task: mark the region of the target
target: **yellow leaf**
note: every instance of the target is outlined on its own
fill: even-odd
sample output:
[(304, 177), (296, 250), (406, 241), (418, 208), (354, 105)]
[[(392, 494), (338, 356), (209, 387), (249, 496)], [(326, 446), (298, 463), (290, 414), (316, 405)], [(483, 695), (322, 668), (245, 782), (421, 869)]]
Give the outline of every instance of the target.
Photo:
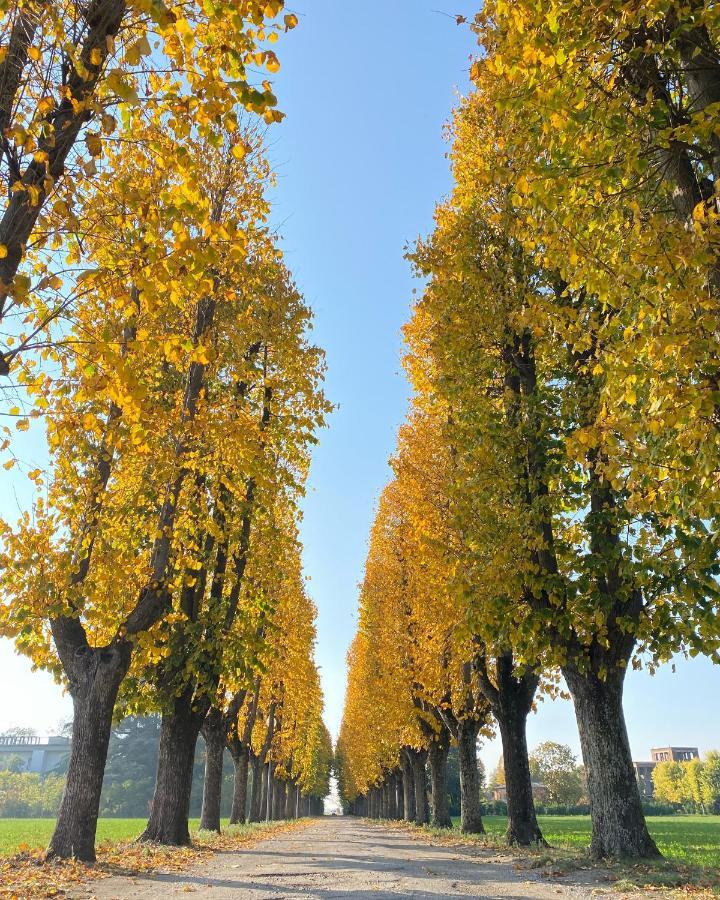
[(85, 143), (89, 154), (93, 157), (99, 156), (102, 152), (102, 142), (99, 134), (95, 133), (88, 133), (85, 138)]
[(278, 59), (275, 53), (271, 51), (267, 51), (265, 54), (265, 63), (267, 70), (274, 74), (280, 70), (280, 64)]
[(273, 18), (279, 13), (283, 6), (283, 0), (269, 0), (264, 9), (264, 13), (267, 18)]
[(0, 244), (0, 259), (7, 257), (8, 253), (8, 249), (6, 245), (2, 244)]

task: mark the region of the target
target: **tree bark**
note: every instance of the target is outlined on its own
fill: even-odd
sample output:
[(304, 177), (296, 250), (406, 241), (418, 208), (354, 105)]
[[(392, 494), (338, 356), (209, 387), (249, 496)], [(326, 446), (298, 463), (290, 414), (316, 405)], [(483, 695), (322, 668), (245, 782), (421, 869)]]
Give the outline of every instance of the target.
[(431, 807), (430, 824), (437, 828), (452, 828), (452, 821), (450, 816), (447, 786), (447, 760), (449, 749), (449, 736), (445, 731), (438, 739), (431, 742), (428, 753), (431, 778)]
[(573, 665), (565, 665), (563, 671), (574, 702), (587, 778), (591, 808), (592, 834), (590, 852), (596, 858), (632, 857), (636, 858), (657, 857), (661, 855), (647, 829), (638, 786), (634, 771), (622, 704), (624, 673), (618, 670), (604, 681), (591, 672), (581, 672)]
[(294, 817), (295, 784), (292, 780), (288, 782), (285, 797), (285, 801), (284, 818), (291, 821)]
[(488, 701), (498, 723), (502, 739), (508, 810), (508, 827), (506, 836), (508, 843), (526, 846), (545, 843), (536, 818), (528, 757), (526, 733), (526, 723), (539, 679), (533, 671), (516, 672), (512, 652), (498, 654), (495, 661), (495, 685), (488, 676), (486, 662), (478, 658), (476, 669), (480, 686)]
[(469, 834), (480, 834), (485, 833), (481, 812), (480, 784), (477, 760), (477, 739), (480, 724), (477, 719), (469, 718), (459, 719), (457, 726), (458, 733), (457, 738), (460, 776), (461, 832)]
[(526, 733), (526, 725), (527, 713), (521, 708), (507, 708), (498, 719), (503, 748), (503, 758), (506, 784), (508, 815), (507, 843), (526, 846), (545, 842), (536, 819), (528, 755)]
[(149, 821), (139, 840), (174, 846), (181, 846), (190, 844), (188, 820), (194, 758), (196, 745), (204, 715), (192, 708), (191, 696), (187, 692), (175, 700), (171, 709), (162, 715), (158, 764), (155, 788)]
[(395, 818), (401, 821), (404, 817), (404, 804), (403, 781), (402, 771), (399, 768), (394, 774), (395, 809)]
[(70, 682), (74, 711), (70, 757), (66, 783), (56, 824), (47, 852), (48, 857), (75, 858), (88, 862), (95, 861), (95, 838), (102, 785), (112, 724), (112, 714), (120, 685), (127, 672), (130, 661), (130, 646), (123, 643), (111, 648), (87, 648), (82, 652), (76, 651)]
[(273, 798), (273, 818), (277, 821), (283, 820), (286, 816), (285, 815), (287, 784), (284, 780), (274, 779)]
[(206, 751), (203, 795), (200, 828), (204, 830), (213, 831), (220, 833), (221, 827), (220, 819), (223, 772), (223, 761), (226, 738), (226, 724), (223, 714), (217, 709), (213, 708), (209, 713), (204, 722), (202, 732), (205, 739)]
[(429, 810), (426, 783), (426, 763), (428, 754), (428, 750), (417, 750), (413, 749), (409, 751), (412, 764), (413, 776), (415, 808), (415, 816), (414, 820), (417, 825), (424, 825), (429, 823)]
[(256, 822), (260, 821), (261, 804), (261, 796), (262, 792), (261, 781), (262, 761), (254, 752), (251, 756), (250, 766), (252, 774), (252, 778), (250, 792), (249, 817), (249, 822)]
[(234, 769), (234, 785), (230, 824), (244, 824), (247, 816), (247, 796), (249, 761), (249, 750), (245, 745), (237, 752), (232, 754)]
[(264, 775), (263, 779), (264, 787), (263, 807), (264, 813), (263, 819), (268, 822), (272, 820), (273, 804), (273, 781), (274, 763), (266, 763), (264, 767)]
[(410, 752), (407, 748), (403, 748), (400, 755), (403, 778), (403, 817), (404, 821), (411, 822), (415, 820), (415, 793), (413, 771)]

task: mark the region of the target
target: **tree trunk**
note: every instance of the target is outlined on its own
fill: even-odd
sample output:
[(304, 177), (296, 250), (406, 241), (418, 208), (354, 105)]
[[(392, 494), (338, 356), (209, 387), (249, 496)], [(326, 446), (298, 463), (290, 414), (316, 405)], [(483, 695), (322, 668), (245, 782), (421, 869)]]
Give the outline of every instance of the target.
[(264, 769), (264, 808), (264, 819), (268, 822), (272, 820), (273, 804), (273, 780), (274, 764), (270, 763), (266, 763)]
[(171, 711), (164, 712), (162, 717), (156, 782), (149, 820), (140, 840), (175, 846), (188, 845), (190, 841), (188, 819), (195, 749), (204, 715), (192, 709), (191, 694), (186, 692), (175, 700)]
[(249, 822), (256, 822), (260, 821), (262, 787), (261, 782), (262, 763), (259, 757), (252, 753), (251, 766), (252, 776), (249, 811)]
[(234, 777), (234, 785), (230, 824), (245, 824), (247, 811), (247, 796), (249, 761), (249, 749), (243, 745), (239, 752), (233, 753)]
[(432, 741), (429, 748), (429, 759), (432, 791), (431, 796), (431, 811), (430, 824), (437, 828), (452, 828), (452, 821), (450, 816), (447, 786), (447, 760), (449, 749), (449, 744), (446, 733), (440, 739)]
[(273, 818), (278, 821), (283, 820), (285, 815), (287, 785), (284, 780), (275, 779), (273, 791)]
[(500, 715), (496, 715), (502, 739), (504, 768), (506, 784), (508, 816), (507, 842), (511, 844), (526, 846), (545, 842), (537, 822), (533, 796), (526, 737), (526, 725), (527, 713), (524, 708), (506, 702)]
[(414, 820), (417, 825), (424, 825), (429, 823), (429, 811), (426, 784), (426, 763), (428, 754), (428, 750), (411, 750), (410, 754), (412, 762), (414, 787), (415, 791), (415, 818)]
[(563, 671), (574, 702), (587, 778), (591, 808), (592, 834), (590, 852), (596, 858), (632, 857), (636, 858), (657, 857), (661, 855), (647, 829), (634, 770), (622, 705), (624, 672), (618, 670), (604, 682), (591, 672), (579, 672), (573, 665), (565, 665)]
[(295, 804), (295, 782), (291, 780), (287, 784), (287, 788), (285, 802), (285, 820), (291, 820), (294, 818)]
[(220, 711), (213, 708), (206, 718), (202, 729), (206, 746), (206, 751), (202, 805), (200, 829), (220, 833), (221, 828), (220, 817), (223, 774), (223, 761), (226, 738), (226, 725), (224, 717)]
[(405, 748), (401, 752), (401, 763), (403, 775), (403, 817), (404, 821), (411, 822), (415, 820), (415, 793), (413, 771), (410, 754), (411, 751)]
[(396, 816), (398, 820), (403, 820), (405, 816), (405, 804), (404, 781), (404, 777), (402, 769), (397, 769), (395, 776), (395, 785), (397, 801), (397, 814)]
[(457, 738), (460, 776), (461, 832), (469, 834), (480, 834), (485, 833), (481, 813), (480, 782), (477, 761), (477, 738), (479, 731), (479, 720), (470, 718), (459, 719), (457, 725)]
[(545, 843), (536, 818), (528, 756), (526, 734), (526, 722), (539, 681), (537, 674), (532, 670), (526, 670), (519, 674), (515, 666), (512, 651), (507, 651), (498, 655), (495, 660), (495, 675), (497, 686), (489, 679), (485, 661), (480, 659), (476, 660), (476, 669), (480, 686), (491, 707), (499, 726), (502, 740), (508, 811), (508, 827), (506, 836), (508, 843), (526, 846)]
[(65, 787), (55, 828), (47, 852), (48, 857), (75, 858), (88, 862), (95, 861), (95, 838), (102, 785), (112, 724), (112, 714), (120, 685), (128, 670), (130, 659), (130, 646), (121, 644), (113, 648), (85, 649), (84, 653), (77, 653), (71, 685), (74, 713), (70, 758)]

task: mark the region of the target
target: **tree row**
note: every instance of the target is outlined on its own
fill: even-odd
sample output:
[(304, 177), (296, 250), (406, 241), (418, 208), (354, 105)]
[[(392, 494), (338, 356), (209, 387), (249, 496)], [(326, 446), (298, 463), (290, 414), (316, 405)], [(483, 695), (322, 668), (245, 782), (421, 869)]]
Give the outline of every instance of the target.
[[(313, 652), (315, 609), (305, 591), (297, 529), (310, 449), (329, 407), (322, 393), (323, 353), (309, 341), (310, 313), (293, 283), (268, 218), (272, 174), (263, 150), (263, 125), (282, 118), (264, 71), (277, 71), (273, 42), (297, 23), (280, 0), (206, 3), (14, 0), (1, 5), (0, 106), (2, 169), (8, 197), (0, 222), (0, 311), (5, 408), (5, 469), (15, 468), (34, 482), (34, 498), (17, 523), (2, 522), (0, 631), (38, 666), (49, 669), (73, 696), (74, 718), (67, 780), (49, 855), (93, 859), (99, 801), (112, 721), (129, 713), (159, 711), (162, 717), (156, 786), (144, 839), (173, 844), (188, 843), (188, 810), (195, 744), (202, 729), (207, 748), (202, 827), (218, 829), (222, 755), (227, 744), (236, 763), (234, 819), (297, 815), (326, 792), (330, 752)], [(250, 766), (252, 796), (245, 801)]]
[[(437, 208), (433, 233), (410, 256), (425, 285), (405, 332), (407, 370), (415, 391), (393, 462), (394, 477), (380, 498), (363, 582), (359, 630), (350, 655), (350, 678), (341, 741), (344, 796), (372, 805), (402, 771), (406, 818), (411, 812), (414, 779), (416, 821), (424, 822), (424, 756), (432, 770), (432, 821), (445, 825), (443, 768), (447, 745), (456, 740), (468, 785), (472, 785), (477, 734), (493, 720), (502, 739), (511, 842), (542, 842), (532, 800), (524, 723), (540, 695), (568, 689), (574, 703), (591, 806), (593, 855), (604, 857), (657, 855), (644, 820), (623, 713), (623, 689), (628, 670), (655, 667), (680, 652), (720, 661), (718, 601), (718, 276), (718, 103), (720, 99), (719, 12), (713, 2), (489, 2), (471, 23), (481, 48), (471, 71), (472, 89), (455, 112), (451, 129), (454, 188)], [(481, 830), (471, 786), (463, 815), (464, 830)]]

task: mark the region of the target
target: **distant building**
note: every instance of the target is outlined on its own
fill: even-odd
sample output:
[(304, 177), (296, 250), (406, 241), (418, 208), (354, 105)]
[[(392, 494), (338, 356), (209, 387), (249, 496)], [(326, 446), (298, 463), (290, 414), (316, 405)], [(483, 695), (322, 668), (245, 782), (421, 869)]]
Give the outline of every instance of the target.
[(654, 785), (652, 779), (652, 773), (657, 763), (651, 761), (645, 762), (637, 762), (636, 760), (633, 764), (640, 791), (641, 796), (647, 798), (652, 798), (654, 789)]
[(666, 761), (674, 761), (681, 762), (699, 758), (699, 750), (695, 747), (666, 747), (651, 749), (651, 761), (633, 762), (641, 794), (645, 798), (649, 799), (653, 797), (654, 788), (652, 773), (657, 764)]
[[(548, 789), (545, 784), (538, 782), (532, 782), (532, 787), (533, 799), (538, 802), (543, 802), (547, 799), (548, 793)], [(500, 784), (491, 788), (489, 792), (489, 799), (496, 801), (507, 801), (507, 794), (506, 785)]]
[(0, 736), (0, 770), (6, 769), (10, 764), (16, 762), (19, 756), (24, 762), (24, 771), (42, 774), (46, 774), (52, 771), (67, 758), (70, 750), (70, 738), (62, 736), (12, 735), (14, 736)]
[(699, 757), (699, 753), (698, 748), (692, 747), (666, 747), (651, 750), (651, 758), (654, 763), (666, 761), (688, 761)]

